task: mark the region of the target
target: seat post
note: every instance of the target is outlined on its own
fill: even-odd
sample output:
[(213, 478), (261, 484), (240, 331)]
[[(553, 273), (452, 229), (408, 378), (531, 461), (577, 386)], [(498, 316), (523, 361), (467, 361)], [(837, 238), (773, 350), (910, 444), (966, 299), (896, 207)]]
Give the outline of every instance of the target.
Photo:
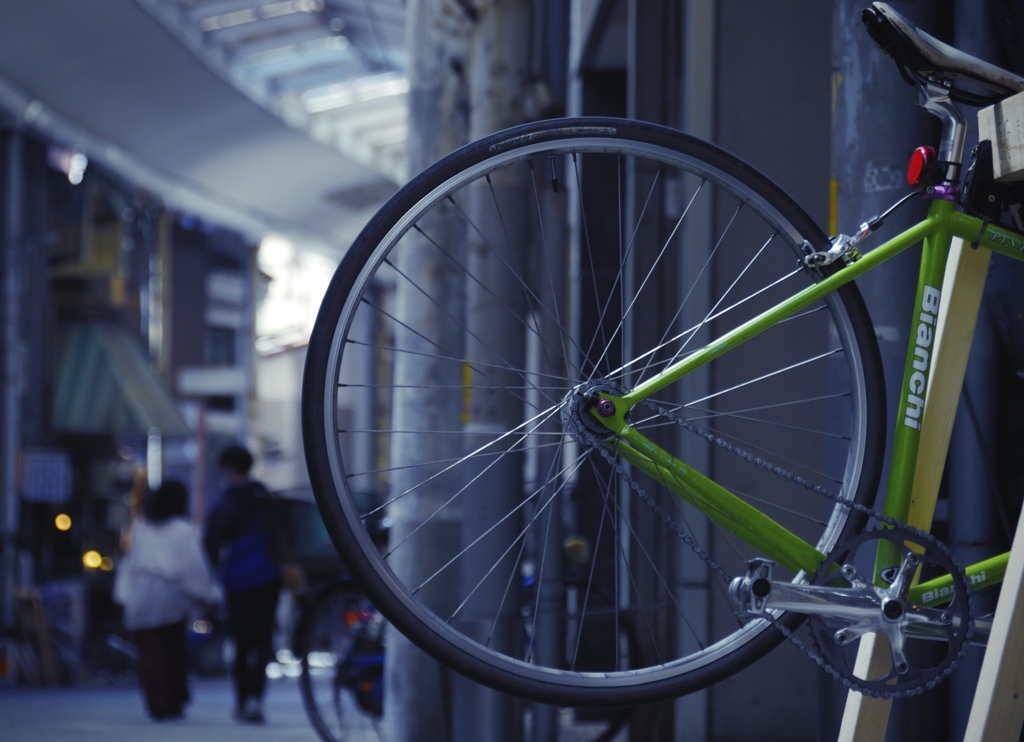
[(958, 184), (966, 134), (966, 119), (950, 96), (950, 92), (946, 87), (932, 83), (923, 83), (917, 87), (919, 92), (918, 106), (927, 112), (939, 118), (942, 123), (942, 136), (937, 158), (940, 163), (948, 163), (944, 181), (950, 184)]

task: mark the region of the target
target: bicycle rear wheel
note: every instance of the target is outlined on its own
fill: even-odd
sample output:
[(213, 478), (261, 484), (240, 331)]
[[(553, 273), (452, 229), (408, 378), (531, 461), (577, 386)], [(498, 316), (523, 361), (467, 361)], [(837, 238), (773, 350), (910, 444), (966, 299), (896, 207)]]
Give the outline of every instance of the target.
[[(310, 341), (303, 385), (303, 426), (307, 463), (317, 500), (335, 544), (383, 614), (424, 650), (476, 680), (504, 691), (559, 705), (638, 704), (699, 689), (751, 663), (782, 637), (763, 620), (740, 621), (727, 596), (728, 581), (756, 554), (652, 479), (616, 459), (613, 446), (579, 433), (568, 411), (580, 386), (626, 390), (820, 277), (800, 266), (804, 241), (821, 250), (828, 240), (796, 204), (754, 169), (712, 145), (663, 127), (613, 118), (542, 121), (490, 136), (443, 159), (401, 189), (369, 223), (344, 258), (326, 294)], [(677, 382), (631, 412), (632, 424), (666, 449), (827, 552), (860, 523), (821, 491), (865, 502), (876, 493), (884, 438), (880, 364), (871, 322), (852, 284)], [(526, 632), (521, 612), (523, 574), (537, 582)], [(390, 525), (387, 548), (378, 549), (373, 529), (383, 515)], [(561, 595), (569, 572), (578, 587), (568, 612)]]
[(327, 742), (380, 742), (378, 726), (382, 708), (383, 650), (378, 641), (381, 627), (374, 624), (381, 619), (368, 599), (353, 584), (341, 583), (329, 587), (317, 594), (302, 614), (296, 634), (295, 650), (301, 663), (300, 690), (307, 715), (320, 738)]

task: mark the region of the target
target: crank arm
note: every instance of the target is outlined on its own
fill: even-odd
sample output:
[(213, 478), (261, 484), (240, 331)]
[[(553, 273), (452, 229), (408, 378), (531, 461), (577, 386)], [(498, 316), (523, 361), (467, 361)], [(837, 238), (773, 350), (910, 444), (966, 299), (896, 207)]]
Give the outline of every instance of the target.
[(822, 586), (775, 581), (771, 578), (773, 563), (767, 560), (758, 559), (750, 562), (747, 575), (735, 578), (730, 586), (730, 592), (740, 611), (749, 615), (762, 615), (770, 611), (786, 611), (837, 619), (854, 625), (874, 623), (883, 609), (883, 598), (874, 587), (854, 576), (849, 587)]

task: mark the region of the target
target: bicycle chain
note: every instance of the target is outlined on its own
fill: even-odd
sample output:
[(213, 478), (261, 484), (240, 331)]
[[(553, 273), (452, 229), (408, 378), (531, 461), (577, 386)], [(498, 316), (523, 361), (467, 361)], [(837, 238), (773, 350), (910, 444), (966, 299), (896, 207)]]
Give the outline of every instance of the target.
[[(917, 695), (930, 689), (952, 674), (964, 656), (966, 644), (973, 632), (974, 620), (970, 587), (963, 567), (950, 549), (933, 535), (833, 492), (745, 450), (665, 408), (646, 399), (642, 404), (658, 415), (755, 465), (842, 506), (923, 540), (946, 555), (958, 571), (958, 578), (968, 605), (968, 625), (965, 637), (954, 658), (939, 676), (912, 689), (884, 692), (864, 686), (845, 676), (832, 666), (820, 652), (809, 646), (787, 627), (781, 624), (776, 617), (766, 613), (765, 618), (787, 639), (818, 666), (846, 688), (875, 698), (896, 699)], [(696, 554), (720, 577), (728, 583), (732, 578), (672, 517), (670, 513), (659, 505), (627, 472), (622, 464), (594, 433), (582, 426), (573, 426), (589, 447), (598, 451), (616, 473), (669, 527)], [(843, 547), (840, 542), (834, 546), (832, 552)]]

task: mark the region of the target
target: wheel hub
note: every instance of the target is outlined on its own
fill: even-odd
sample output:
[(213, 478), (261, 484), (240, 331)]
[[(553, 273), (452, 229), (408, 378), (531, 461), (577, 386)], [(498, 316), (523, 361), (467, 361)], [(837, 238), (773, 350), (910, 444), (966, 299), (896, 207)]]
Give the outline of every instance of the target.
[(576, 386), (566, 395), (561, 411), (561, 419), (565, 430), (571, 434), (580, 443), (586, 445), (596, 436), (600, 441), (613, 436), (612, 431), (600, 422), (594, 413), (603, 418), (613, 417), (617, 411), (615, 402), (604, 395), (616, 397), (621, 396), (623, 389), (613, 382), (602, 379), (582, 383)]

